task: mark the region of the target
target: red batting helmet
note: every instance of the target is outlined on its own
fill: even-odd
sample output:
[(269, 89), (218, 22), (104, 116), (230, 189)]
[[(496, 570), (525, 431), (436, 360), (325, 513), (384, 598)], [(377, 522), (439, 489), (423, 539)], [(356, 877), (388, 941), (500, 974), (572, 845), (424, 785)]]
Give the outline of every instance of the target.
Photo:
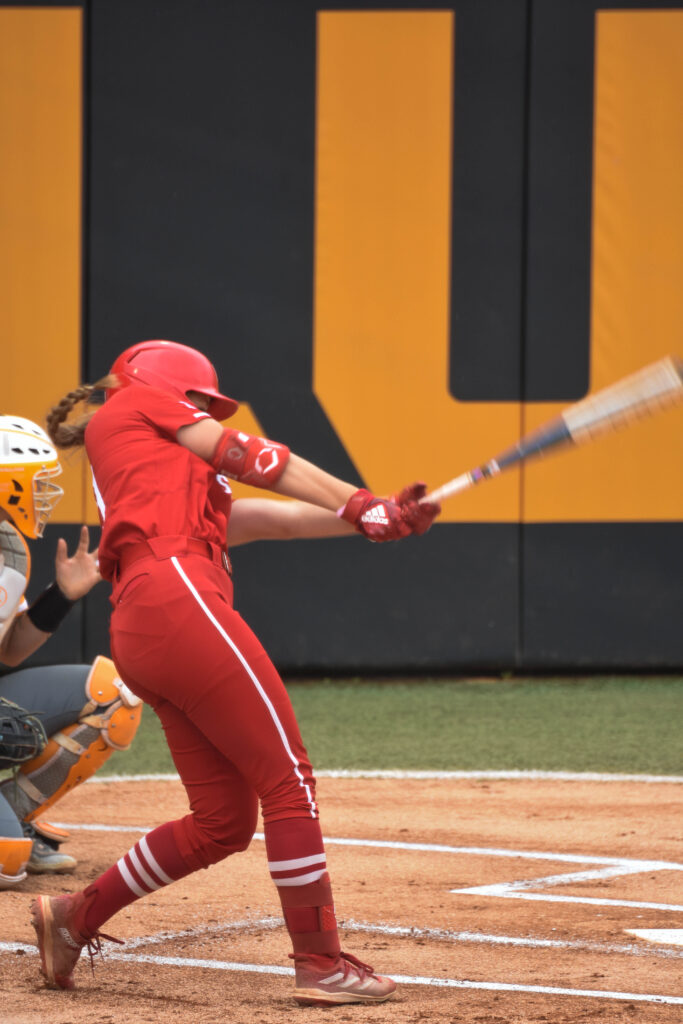
[[(218, 380), (215, 368), (206, 356), (189, 346), (166, 340), (148, 340), (133, 345), (120, 354), (109, 371), (118, 377), (121, 388), (137, 382), (146, 384), (185, 399), (188, 391), (196, 391), (210, 398), (209, 414), (218, 421), (225, 420), (234, 414), (240, 406), (238, 402), (221, 394), (218, 390)], [(105, 392), (108, 399), (116, 389), (110, 389)]]

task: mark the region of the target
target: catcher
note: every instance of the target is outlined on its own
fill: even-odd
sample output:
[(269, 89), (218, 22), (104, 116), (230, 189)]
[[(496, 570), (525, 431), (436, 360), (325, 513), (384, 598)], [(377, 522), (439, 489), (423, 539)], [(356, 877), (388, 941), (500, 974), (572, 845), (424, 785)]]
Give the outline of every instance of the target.
[[(5, 777), (0, 783), (0, 889), (13, 888), (30, 873), (63, 873), (75, 870), (76, 860), (59, 849), (69, 834), (39, 819), (64, 794), (94, 774), (115, 749), (127, 749), (136, 733), (141, 714), (141, 703), (119, 679), (112, 661), (99, 656), (92, 665), (61, 665), (23, 669), (0, 676), (0, 769)], [(96, 552), (89, 552), (89, 530), (83, 525), (76, 553), (69, 558), (65, 539), (58, 540), (55, 580), (29, 607), (23, 597), (30, 577), (31, 556), (24, 537), (39, 538), (63, 491), (55, 481), (62, 471), (56, 452), (45, 432), (29, 419), (0, 415), (0, 662), (15, 668), (40, 647), (57, 628), (75, 602), (89, 592), (100, 579)]]

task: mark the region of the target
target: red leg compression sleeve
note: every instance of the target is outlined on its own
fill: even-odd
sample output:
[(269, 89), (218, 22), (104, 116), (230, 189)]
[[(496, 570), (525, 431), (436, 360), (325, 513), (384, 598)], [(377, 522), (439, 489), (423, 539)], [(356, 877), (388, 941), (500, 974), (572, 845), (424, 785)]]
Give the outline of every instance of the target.
[(340, 948), (330, 880), (326, 870), (326, 858), (318, 820), (299, 818), (271, 822), (264, 825), (269, 869), (279, 895), (286, 924), (296, 953), (338, 955)]
[(85, 906), (85, 931), (93, 934), (114, 914), (137, 899), (165, 886), (190, 873), (192, 869), (180, 855), (175, 838), (174, 822), (169, 822), (155, 829), (139, 841), (112, 867), (85, 889), (86, 896), (91, 896)]

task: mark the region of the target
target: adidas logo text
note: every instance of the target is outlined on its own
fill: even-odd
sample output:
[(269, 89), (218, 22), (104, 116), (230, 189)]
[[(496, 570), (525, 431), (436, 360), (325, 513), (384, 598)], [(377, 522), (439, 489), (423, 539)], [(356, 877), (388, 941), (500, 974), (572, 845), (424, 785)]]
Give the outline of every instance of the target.
[(372, 507), (364, 513), (361, 519), (362, 522), (370, 524), (375, 523), (375, 524), (388, 525), (389, 521), (383, 503)]

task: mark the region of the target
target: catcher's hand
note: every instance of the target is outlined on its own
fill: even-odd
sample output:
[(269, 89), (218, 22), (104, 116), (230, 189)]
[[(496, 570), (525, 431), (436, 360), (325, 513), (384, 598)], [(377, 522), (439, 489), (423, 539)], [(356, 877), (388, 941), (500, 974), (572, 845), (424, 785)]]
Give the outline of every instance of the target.
[(69, 557), (66, 541), (62, 537), (58, 541), (55, 563), (56, 581), (61, 592), (71, 601), (75, 601), (86, 595), (101, 579), (97, 560), (98, 550), (89, 551), (89, 532), (87, 526), (82, 525), (77, 548), (73, 556)]
[(46, 746), (48, 739), (44, 728), (39, 718), (10, 700), (0, 696), (0, 761), (12, 764), (20, 764), (38, 755)]

